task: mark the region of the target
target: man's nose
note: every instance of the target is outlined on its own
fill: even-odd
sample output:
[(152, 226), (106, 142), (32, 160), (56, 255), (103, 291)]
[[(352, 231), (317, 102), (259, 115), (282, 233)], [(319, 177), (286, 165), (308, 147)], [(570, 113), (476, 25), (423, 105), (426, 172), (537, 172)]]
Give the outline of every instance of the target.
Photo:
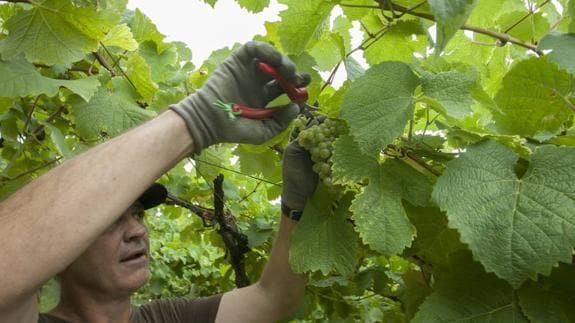
[(124, 240), (127, 242), (134, 240), (141, 239), (147, 236), (148, 230), (144, 223), (140, 220), (133, 216), (128, 216), (128, 218), (126, 221), (126, 228), (124, 232)]

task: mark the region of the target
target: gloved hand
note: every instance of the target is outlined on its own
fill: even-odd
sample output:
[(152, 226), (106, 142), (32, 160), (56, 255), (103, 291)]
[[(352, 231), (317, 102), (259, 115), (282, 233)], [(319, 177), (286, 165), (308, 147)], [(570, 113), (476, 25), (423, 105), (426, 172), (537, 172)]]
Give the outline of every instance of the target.
[(291, 135), (290, 142), (284, 151), (283, 156), (283, 188), (281, 197), (282, 199), (282, 213), (287, 216), (295, 220), (299, 220), (303, 211), (307, 201), (313, 194), (317, 186), (318, 176), (312, 169), (313, 164), (310, 153), (298, 144), (297, 140), (298, 130), (294, 130)]
[(272, 119), (262, 120), (255, 120), (244, 118), (238, 118), (232, 121), (225, 112), (214, 107), (213, 103), (219, 100), (228, 103), (235, 103), (257, 108), (263, 108), (271, 101), (281, 95), (283, 91), (279, 85), (272, 77), (261, 72), (257, 66), (260, 61), (270, 64), (274, 67), (289, 81), (298, 87), (306, 86), (310, 80), (309, 75), (296, 73), (296, 68), (293, 62), (269, 44), (260, 42), (248, 42), (225, 60), (208, 80), (201, 89), (170, 108), (179, 114), (185, 121), (194, 141), (195, 154), (213, 144), (225, 142), (260, 144), (276, 135), (286, 128), (299, 112), (299, 107), (292, 103), (274, 113)]

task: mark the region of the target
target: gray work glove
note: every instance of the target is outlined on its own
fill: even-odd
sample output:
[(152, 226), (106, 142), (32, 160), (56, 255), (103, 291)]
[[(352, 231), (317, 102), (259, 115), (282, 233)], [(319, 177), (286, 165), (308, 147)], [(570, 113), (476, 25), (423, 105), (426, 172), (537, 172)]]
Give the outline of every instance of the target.
[(299, 107), (292, 103), (276, 112), (271, 119), (263, 120), (255, 120), (244, 118), (230, 119), (227, 113), (214, 107), (214, 103), (220, 100), (227, 103), (235, 103), (261, 109), (284, 92), (272, 77), (261, 72), (257, 66), (260, 61), (270, 64), (289, 81), (298, 87), (306, 86), (310, 80), (309, 75), (296, 73), (296, 68), (293, 62), (269, 44), (260, 42), (249, 42), (236, 51), (221, 64), (207, 81), (201, 89), (170, 108), (179, 114), (185, 121), (194, 142), (195, 153), (199, 154), (201, 150), (213, 144), (226, 142), (260, 144), (273, 137), (286, 128), (299, 112)]
[(283, 188), (281, 197), (282, 199), (282, 213), (287, 216), (297, 221), (300, 217), (308, 200), (313, 194), (317, 186), (318, 176), (312, 169), (313, 163), (309, 152), (299, 145), (297, 141), (298, 129), (291, 133), (290, 143), (283, 152)]

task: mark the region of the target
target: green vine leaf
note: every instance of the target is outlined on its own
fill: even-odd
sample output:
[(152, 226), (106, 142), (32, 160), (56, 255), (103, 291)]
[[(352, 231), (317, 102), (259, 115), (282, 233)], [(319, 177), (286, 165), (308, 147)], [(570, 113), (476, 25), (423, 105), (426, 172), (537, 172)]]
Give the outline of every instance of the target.
[(97, 138), (104, 134), (108, 136), (115, 136), (151, 118), (156, 115), (154, 112), (145, 110), (139, 107), (130, 96), (121, 92), (114, 92), (104, 89), (100, 89), (89, 102), (74, 101), (74, 113), (76, 121), (76, 128), (80, 136), (89, 139)]
[(378, 167), (378, 160), (373, 156), (364, 155), (360, 150), (358, 146), (350, 135), (341, 135), (334, 143), (332, 160), (333, 164), (332, 168), (333, 172), (332, 178), (336, 183), (345, 184), (351, 184), (361, 182), (369, 177)]
[(548, 56), (550, 61), (555, 63), (575, 76), (575, 63), (572, 58), (575, 57), (575, 34), (567, 34), (552, 32), (541, 39), (538, 45), (538, 49), (542, 50), (549, 49), (553, 51)]
[(434, 292), (425, 300), (412, 322), (416, 323), (433, 322), (451, 322), (455, 321), (478, 322), (529, 322), (522, 313), (514, 295), (514, 291), (508, 284), (492, 275), (484, 272), (480, 265), (473, 261), (469, 254), (461, 252), (454, 255), (450, 262), (451, 264), (449, 273), (441, 277), (434, 287)]
[(327, 0), (311, 0), (307, 1), (287, 0), (281, 0), (280, 3), (286, 5), (287, 9), (279, 13), (283, 23), (279, 27), (278, 34), (280, 38), (282, 47), (290, 54), (299, 54), (303, 52), (314, 35), (318, 32), (324, 21), (328, 18), (331, 11), (338, 2)]
[(150, 41), (156, 44), (158, 53), (162, 53), (165, 49), (169, 47), (164, 41), (165, 36), (158, 31), (154, 23), (147, 17), (138, 9), (136, 9), (129, 25), (131, 28), (134, 37), (140, 44), (146, 41)]
[[(430, 196), (431, 186), (427, 179), (408, 166), (397, 160), (387, 160), (382, 166), (374, 170), (369, 178), (370, 182), (356, 198), (351, 207), (356, 228), (364, 243), (369, 245), (373, 249), (385, 255), (392, 255), (400, 253), (410, 245), (415, 235), (415, 228), (409, 220), (402, 204), (402, 197), (420, 205), (426, 203)], [(420, 191), (411, 191), (411, 188), (416, 188)]]
[(411, 248), (407, 251), (407, 255), (416, 254), (426, 262), (437, 268), (449, 268), (449, 256), (453, 253), (459, 250), (466, 249), (466, 246), (460, 242), (457, 231), (448, 227), (446, 215), (436, 208), (428, 207), (417, 207), (404, 202), (404, 207), (410, 220), (416, 228), (417, 234)]
[(532, 58), (518, 62), (505, 76), (501, 88), (495, 98), (498, 108), (494, 113), (494, 117), (497, 127), (505, 134), (514, 134), (527, 137), (538, 137), (547, 138), (559, 132), (562, 126), (572, 115), (568, 102), (572, 98), (575, 87), (575, 80), (573, 76), (549, 62), (544, 58)]
[(126, 74), (134, 85), (137, 91), (145, 100), (149, 102), (153, 100), (155, 95), (158, 90), (158, 85), (152, 81), (151, 68), (144, 59), (144, 58), (136, 53), (133, 53), (128, 57), (127, 64)]
[(575, 241), (575, 215), (572, 211), (575, 207), (575, 187), (572, 183), (575, 179), (575, 149), (550, 146), (542, 146), (535, 150), (527, 167), (519, 168), (517, 155), (499, 143), (488, 141), (472, 146), (460, 157), (448, 163), (448, 167), (443, 176), (439, 178), (433, 193), (433, 197), (442, 210), (447, 212), (450, 226), (457, 229), (461, 235), (462, 241), (468, 244), (474, 255), (485, 267), (489, 272), (494, 272), (515, 287), (519, 287), (524, 281), (534, 273), (548, 274), (558, 261), (571, 262), (572, 252)]
[(365, 70), (364, 67), (351, 56), (345, 58), (344, 63), (345, 69), (347, 73), (347, 76), (348, 80), (353, 81), (359, 78), (365, 74)]
[[(343, 38), (339, 34), (331, 32), (323, 34), (321, 38), (317, 41), (313, 47), (309, 52), (314, 58), (320, 71), (329, 71), (335, 67), (341, 60), (345, 58), (345, 46)], [(338, 55), (334, 55), (334, 53), (338, 53)]]
[(465, 23), (478, 1), (476, 0), (453, 0), (449, 1), (439, 0), (427, 0), (429, 4), (437, 22), (436, 42), (435, 45), (436, 54), (441, 53), (449, 41), (455, 34)]
[(575, 266), (568, 264), (562, 264), (557, 268), (555, 268), (549, 277), (542, 277), (541, 281), (534, 283), (530, 283), (526, 286), (520, 289), (518, 293), (520, 305), (526, 316), (533, 322), (542, 322), (549, 321), (552, 317), (554, 322), (571, 322), (575, 321), (575, 310), (572, 305), (575, 304)]
[(96, 77), (90, 77), (74, 80), (66, 80), (52, 79), (44, 76), (37, 71), (33, 65), (20, 58), (10, 61), (0, 61), (0, 96), (7, 97), (15, 97), (36, 96), (42, 94), (49, 96), (55, 96), (61, 87), (65, 87), (82, 97), (84, 100), (89, 101), (101, 84)]
[(422, 77), (422, 86), (423, 94), (429, 98), (440, 107), (441, 112), (450, 117), (457, 119), (461, 119), (468, 116), (472, 113), (471, 107), (474, 102), (471, 96), (471, 89), (477, 82), (475, 78), (469, 74), (457, 71), (449, 71), (436, 74), (426, 73)]
[[(367, 62), (371, 65), (375, 65), (385, 61), (400, 61), (410, 63), (416, 60), (414, 53), (419, 53), (424, 52), (428, 42), (425, 29), (419, 21), (413, 20), (400, 20), (395, 23), (382, 37), (379, 41), (375, 42), (364, 51), (364, 55)], [(378, 29), (383, 28), (383, 23), (378, 19)], [(369, 35), (364, 35), (365, 38), (370, 37)], [(374, 29), (372, 32), (378, 31)]]
[(519, 39), (527, 40), (538, 39), (544, 36), (550, 27), (549, 21), (545, 17), (542, 12), (538, 12), (531, 15), (529, 19), (524, 19), (519, 24), (515, 24), (526, 15), (525, 8), (521, 8), (521, 9), (501, 16), (497, 22), (504, 28), (507, 28), (511, 26), (515, 26), (507, 33), (510, 35)]
[(111, 11), (96, 11), (90, 8), (79, 8), (64, 0), (43, 1), (42, 4), (34, 5), (32, 9), (21, 11), (6, 22), (5, 27), (9, 32), (8, 36), (0, 42), (0, 51), (4, 59), (10, 59), (24, 52), (27, 59), (32, 62), (65, 65), (83, 59), (86, 51), (93, 51), (97, 49), (99, 41), (105, 38), (105, 33), (119, 21), (120, 15)]
[(106, 35), (105, 39), (102, 40), (102, 43), (106, 46), (113, 46), (118, 47), (124, 49), (128, 51), (135, 51), (139, 46), (127, 24), (121, 24), (113, 27)]
[(319, 271), (325, 275), (334, 272), (342, 274), (351, 273), (354, 269), (359, 246), (358, 240), (351, 224), (347, 221), (350, 215), (348, 210), (353, 196), (347, 195), (338, 201), (338, 205), (333, 211), (332, 206), (335, 197), (328, 195), (325, 187), (320, 186), (307, 204), (301, 219), (291, 239), (289, 255), (289, 261), (292, 268), (295, 272), (310, 272)]
[(372, 67), (352, 84), (344, 99), (341, 110), (341, 115), (349, 124), (351, 133), (363, 153), (370, 155), (389, 144), (397, 137), (401, 135), (407, 123), (412, 117), (414, 108), (413, 95), (420, 82), (407, 64), (397, 62), (386, 62)]

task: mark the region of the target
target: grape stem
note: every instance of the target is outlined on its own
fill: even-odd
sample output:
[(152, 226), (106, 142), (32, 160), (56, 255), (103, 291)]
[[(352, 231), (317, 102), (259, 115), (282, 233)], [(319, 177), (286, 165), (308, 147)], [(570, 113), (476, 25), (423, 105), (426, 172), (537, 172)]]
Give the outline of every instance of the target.
[(443, 174), (425, 162), (422, 158), (418, 156), (412, 151), (403, 147), (399, 147), (390, 143), (384, 150), (385, 155), (392, 158), (396, 158), (404, 162), (413, 168), (422, 173), (428, 172), (437, 177), (441, 176)]

